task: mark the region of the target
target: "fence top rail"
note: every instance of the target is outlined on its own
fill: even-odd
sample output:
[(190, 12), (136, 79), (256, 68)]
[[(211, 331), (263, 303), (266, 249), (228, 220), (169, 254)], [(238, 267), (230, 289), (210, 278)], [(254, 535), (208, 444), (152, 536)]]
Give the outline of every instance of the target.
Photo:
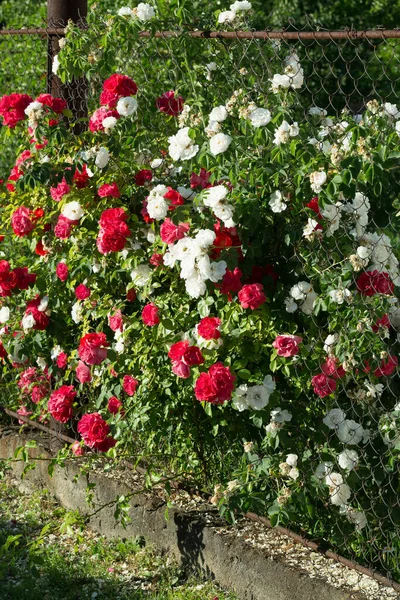
[[(162, 31), (153, 33), (149, 31), (143, 31), (139, 32), (139, 37), (144, 38), (154, 37), (157, 38), (168, 38), (179, 37), (182, 35), (187, 35), (194, 38), (213, 39), (259, 39), (263, 40), (274, 39), (299, 40), (338, 40), (342, 39), (346, 40), (357, 39), (400, 39), (400, 29), (394, 29), (390, 30), (382, 29), (357, 31), (358, 30), (321, 31), (288, 31), (284, 30), (276, 31), (213, 31), (209, 30), (189, 31)], [(41, 35), (46, 36), (51, 35), (60, 36), (65, 35), (65, 28), (59, 27), (37, 28), (0, 29), (0, 36), (27, 35)]]

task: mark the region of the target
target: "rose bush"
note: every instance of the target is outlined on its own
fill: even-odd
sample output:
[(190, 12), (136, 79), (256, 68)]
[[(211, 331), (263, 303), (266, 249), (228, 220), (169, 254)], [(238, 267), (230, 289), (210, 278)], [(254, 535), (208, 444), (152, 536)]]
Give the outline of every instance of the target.
[[(273, 523), (291, 522), (336, 541), (343, 530), (361, 547), (369, 539), (361, 533), (395, 521), (397, 512), (398, 410), (396, 403), (400, 311), (396, 294), (400, 283), (396, 213), (399, 207), (400, 114), (395, 106), (371, 100), (360, 115), (327, 115), (325, 110), (311, 106), (308, 120), (296, 121), (296, 98), (304, 82), (303, 70), (295, 50), (270, 63), (270, 77), (261, 90), (250, 61), (237, 80), (235, 46), (228, 47), (214, 77), (224, 86), (204, 85), (212, 70), (195, 66), (213, 55), (209, 45), (201, 49), (184, 37), (174, 56), (186, 59), (186, 77), (173, 89), (172, 69), (164, 68), (153, 78), (136, 62), (127, 73), (111, 73), (111, 66), (121, 63), (119, 38), (125, 41), (127, 51), (138, 52), (137, 30), (145, 20), (155, 27), (156, 10), (143, 8), (109, 17), (110, 47), (99, 46), (98, 30), (80, 31), (70, 26), (55, 66), (63, 80), (84, 73), (96, 83), (96, 73), (105, 74), (84, 133), (74, 134), (68, 110), (58, 99), (30, 99), (23, 111), (14, 93), (2, 99), (4, 121), (29, 151), (16, 165), (2, 194), (0, 272), (3, 379), (16, 392), (8, 395), (7, 405), (36, 418), (75, 422), (84, 445), (116, 458), (140, 454), (152, 468), (168, 469), (217, 486), (213, 499), (225, 514), (229, 508), (267, 513)], [(82, 454), (79, 443), (70, 453)]]

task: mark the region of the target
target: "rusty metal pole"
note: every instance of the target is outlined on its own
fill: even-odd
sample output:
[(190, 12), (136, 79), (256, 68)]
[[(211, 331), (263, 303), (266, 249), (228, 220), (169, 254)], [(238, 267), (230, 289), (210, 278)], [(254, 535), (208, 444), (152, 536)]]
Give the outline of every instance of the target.
[[(52, 34), (48, 34), (48, 62), (47, 85), (47, 91), (53, 95), (62, 97), (67, 101), (68, 107), (72, 112), (75, 119), (83, 118), (87, 118), (87, 81), (84, 77), (74, 79), (71, 83), (63, 84), (60, 80), (52, 71), (53, 60), (60, 50), (59, 40), (61, 36)], [(87, 0), (47, 0), (47, 19), (49, 28), (65, 28), (69, 20), (82, 26), (86, 25), (87, 10), (88, 12)], [(74, 129), (78, 133), (86, 127), (85, 123)]]

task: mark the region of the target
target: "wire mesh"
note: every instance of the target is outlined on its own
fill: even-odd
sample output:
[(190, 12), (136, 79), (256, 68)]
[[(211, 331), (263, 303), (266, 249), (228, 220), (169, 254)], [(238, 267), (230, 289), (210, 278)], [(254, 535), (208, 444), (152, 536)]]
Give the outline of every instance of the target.
[[(133, 77), (139, 88), (138, 101), (159, 96), (172, 89), (192, 107), (187, 123), (197, 125), (215, 104), (225, 105), (230, 99), (238, 97), (249, 102), (272, 95), (271, 86), (280, 61), (282, 74), (287, 67), (287, 57), (296, 53), (302, 72), (291, 73), (302, 81), (298, 92), (288, 100), (298, 122), (313, 121), (310, 107), (318, 107), (326, 117), (363, 113), (369, 101), (394, 104), (399, 101), (400, 57), (399, 32), (350, 32), (295, 31), (292, 23), (284, 32), (232, 32), (225, 36), (219, 32), (174, 32), (142, 35), (136, 44), (123, 37), (117, 52), (113, 47), (114, 70)], [(344, 385), (338, 380), (337, 404), (330, 407), (344, 410), (348, 419), (362, 424), (362, 428), (385, 433), (371, 438), (365, 446), (357, 446), (359, 467), (351, 471), (353, 496), (357, 505), (363, 508), (369, 522), (367, 533), (350, 536), (345, 517), (333, 512), (327, 502), (319, 503), (314, 517), (290, 524), (293, 529), (306, 530), (317, 540), (328, 540), (343, 554), (400, 581), (399, 562), (400, 509), (398, 456), (393, 449), (399, 441), (400, 416), (393, 410), (400, 393), (398, 379), (388, 379), (379, 395), (359, 391), (357, 377)], [(1, 31), (0, 48), (2, 67), (0, 74), (0, 95), (13, 91), (26, 92), (34, 96), (49, 90), (64, 97), (77, 118), (83, 118), (98, 108), (102, 81), (109, 76), (109, 60), (103, 60), (109, 51), (102, 40), (88, 50), (87, 61), (91, 66), (90, 79), (79, 78), (72, 84), (62, 84), (51, 72), (57, 46), (63, 38), (61, 30), (44, 29), (22, 36)], [(386, 244), (389, 254), (398, 255), (398, 223), (386, 207), (396, 198), (392, 197), (371, 207), (369, 227), (379, 232), (381, 238), (372, 243), (371, 251)], [(390, 354), (396, 354), (400, 325), (393, 319), (390, 331), (385, 327), (378, 328), (377, 342), (371, 342), (370, 355), (378, 355), (384, 341)], [(143, 155), (155, 159), (149, 147), (155, 148), (163, 133), (161, 121), (154, 119), (154, 129), (145, 123), (147, 131), (143, 141)], [(215, 447), (204, 451), (226, 465), (230, 460), (230, 438), (222, 434), (215, 440)], [(330, 438), (313, 449), (314, 466), (324, 462), (327, 444), (340, 447), (337, 438), (338, 422), (331, 430)], [(340, 246), (323, 258), (324, 247), (321, 241), (319, 268), (330, 268), (340, 254)], [(277, 252), (276, 241), (265, 240), (265, 255), (259, 258), (265, 263), (273, 261)], [(351, 241), (354, 224), (350, 219), (344, 223), (339, 233)], [(6, 178), (13, 159), (10, 152), (2, 157), (3, 178)], [(295, 250), (293, 258), (301, 264), (303, 273), (312, 268)], [(234, 56), (235, 71), (225, 69), (225, 55)], [(344, 321), (342, 330), (356, 342), (357, 335)], [(321, 511), (331, 512), (329, 533), (326, 520), (320, 518)], [(159, 158), (167, 167), (164, 149), (159, 148)], [(352, 286), (356, 290), (358, 274), (354, 272)], [(301, 428), (292, 433), (300, 437), (305, 434)], [(165, 120), (165, 131), (170, 132), (171, 123)], [(396, 173), (387, 173), (390, 196), (390, 180)], [(96, 26), (107, 29), (107, 21)], [(138, 131), (143, 124), (138, 114)], [(382, 317), (377, 306), (375, 318)], [(320, 321), (313, 317), (317, 328)], [(357, 428), (351, 435), (358, 436)], [(324, 144), (323, 138), (315, 143)], [(309, 415), (311, 428), (313, 415)], [(28, 61), (28, 55), (36, 58)]]

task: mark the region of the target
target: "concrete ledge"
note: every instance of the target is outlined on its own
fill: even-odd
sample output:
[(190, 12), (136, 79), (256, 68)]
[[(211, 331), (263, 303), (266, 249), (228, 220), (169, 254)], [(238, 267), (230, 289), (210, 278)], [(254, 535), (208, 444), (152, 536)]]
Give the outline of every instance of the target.
[[(165, 504), (162, 499), (146, 493), (134, 496), (130, 512), (131, 522), (126, 529), (115, 523), (113, 506), (107, 507), (90, 519), (89, 526), (107, 537), (128, 537), (143, 536), (161, 550), (174, 555), (183, 566), (196, 569), (213, 578), (223, 587), (233, 591), (243, 600), (354, 600), (365, 596), (342, 591), (330, 585), (324, 580), (310, 577), (303, 572), (271, 558), (264, 552), (248, 546), (243, 540), (233, 534), (219, 535), (218, 527), (208, 524), (199, 511), (184, 512), (170, 508), (168, 521), (165, 517)], [(28, 491), (40, 487), (48, 489), (64, 507), (70, 510), (79, 510), (83, 515), (93, 511), (85, 502), (87, 483), (97, 483), (94, 492), (94, 505), (100, 506), (114, 500), (116, 496), (134, 491), (132, 487), (94, 471), (85, 477), (80, 474), (78, 464), (73, 460), (64, 468), (55, 467), (53, 477), (48, 474), (48, 461), (38, 461), (35, 469), (29, 471), (20, 484), (21, 490)], [(13, 457), (17, 447), (25, 444), (28, 437), (21, 435), (7, 435), (0, 438), (0, 460)], [(50, 454), (41, 446), (29, 450), (31, 457), (45, 456), (49, 458)], [(12, 464), (15, 476), (20, 479), (25, 464), (18, 462)]]

